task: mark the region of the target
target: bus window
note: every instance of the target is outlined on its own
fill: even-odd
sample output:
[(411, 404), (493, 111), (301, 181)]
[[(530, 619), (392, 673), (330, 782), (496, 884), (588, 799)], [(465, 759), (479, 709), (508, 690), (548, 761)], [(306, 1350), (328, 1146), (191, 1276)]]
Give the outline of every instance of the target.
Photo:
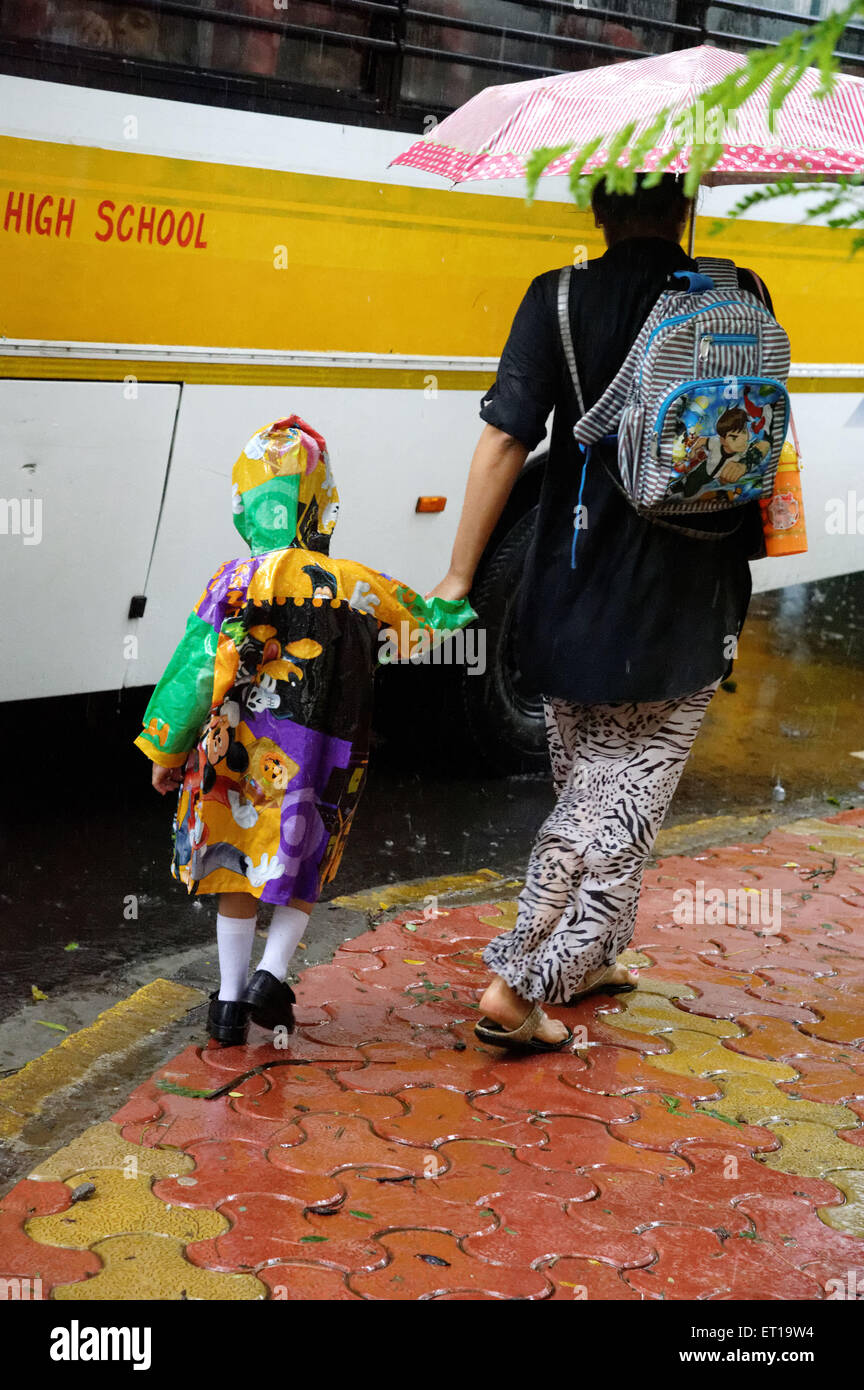
[[(732, 51), (775, 44), (798, 26), (807, 27), (837, 8), (841, 0), (783, 0), (783, 11), (739, 0), (481, 0), (262, 0), (47, 0), (0, 0), (0, 48), (4, 72), (127, 90), (318, 118), (417, 127), (424, 112), (441, 118), (486, 87), (622, 61), (712, 41)], [(860, 74), (864, 64), (864, 25), (852, 24), (840, 39), (841, 68)]]
[[(715, 4), (704, 5), (707, 32), (724, 47), (740, 51), (775, 44), (798, 28), (811, 24), (844, 7), (844, 0), (784, 0), (780, 10), (772, 15), (770, 6), (726, 5), (720, 0)], [(860, 76), (862, 59), (864, 55), (864, 28), (858, 23), (847, 28), (838, 45), (839, 53), (850, 56), (851, 62), (841, 60), (839, 69)]]
[(17, 38), (36, 39), (77, 48), (107, 52), (133, 59), (169, 60), (174, 56), (161, 40), (165, 30), (177, 32), (177, 24), (168, 25), (156, 11), (131, 5), (104, 4), (99, 0), (41, 0), (22, 9), (6, 4), (2, 12), (2, 26), (4, 34)]
[(347, 10), (337, 11), (328, 3), (300, 3), (291, 4), (290, 15), (292, 24), (305, 25), (318, 31), (315, 37), (301, 38), (286, 36), (282, 42), (278, 73), (286, 81), (331, 89), (357, 89), (363, 85), (365, 55), (362, 49), (327, 42), (328, 31), (354, 35), (368, 35), (370, 27), (369, 18), (361, 13)]
[[(547, 41), (552, 12), (504, 0), (428, 0), (422, 7), (427, 14), (441, 15), (440, 22), (407, 20), (405, 40), (408, 52), (403, 64), (401, 91), (403, 101), (445, 110), (455, 108), (490, 84), (551, 73), (563, 67)], [(423, 50), (422, 54), (411, 54), (411, 48)]]

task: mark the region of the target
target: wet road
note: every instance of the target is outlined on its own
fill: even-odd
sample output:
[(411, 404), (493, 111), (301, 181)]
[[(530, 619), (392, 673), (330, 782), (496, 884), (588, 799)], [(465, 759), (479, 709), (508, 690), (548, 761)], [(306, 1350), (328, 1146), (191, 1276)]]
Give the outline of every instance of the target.
[[(190, 902), (168, 874), (172, 807), (149, 788), (149, 765), (131, 745), (148, 692), (6, 706), (6, 789), (0, 877), (0, 942), (5, 967), (0, 978), (0, 1019), (31, 998), (31, 984), (55, 997), (96, 977), (122, 976), (132, 961), (212, 941), (212, 907)], [(717, 692), (666, 823), (778, 808), (774, 786), (784, 789), (783, 809), (821, 812), (864, 802), (864, 723), (864, 577), (860, 574), (757, 596), (753, 601), (734, 674), (734, 690)], [(542, 777), (490, 778), (455, 750), (445, 728), (418, 753), (420, 719), (393, 689), (385, 697), (388, 710), (403, 708), (404, 720), (376, 750), (366, 792), (337, 881), (325, 896), (334, 897), (386, 882), (491, 868), (508, 875), (521, 875), (535, 830), (553, 804), (550, 784)], [(138, 920), (123, 918), (131, 898), (137, 901)], [(387, 679), (417, 674), (393, 670)]]

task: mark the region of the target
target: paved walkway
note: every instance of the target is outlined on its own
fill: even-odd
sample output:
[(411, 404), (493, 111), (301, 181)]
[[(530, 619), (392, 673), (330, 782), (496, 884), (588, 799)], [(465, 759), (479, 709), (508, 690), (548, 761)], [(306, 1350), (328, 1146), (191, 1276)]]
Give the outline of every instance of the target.
[[(662, 861), (645, 879), (632, 961), (640, 967), (640, 988), (626, 997), (595, 996), (573, 1010), (551, 1010), (583, 1032), (577, 1052), (512, 1059), (477, 1044), (473, 1032), (485, 941), (513, 921), (513, 902), (455, 908), (429, 920), (407, 911), (340, 948), (333, 963), (306, 970), (299, 990), (298, 1029), (281, 1051), (266, 1041), (241, 1049), (189, 1048), (136, 1090), (111, 1122), (93, 1126), (0, 1200), (0, 1277), (41, 1279), (41, 1294), (58, 1299), (132, 1298), (287, 1299), (551, 1298), (562, 1299), (822, 1299), (864, 1290), (864, 811), (782, 827), (762, 841)], [(711, 921), (711, 890), (742, 892), (733, 923)], [(765, 890), (780, 890), (782, 919), (740, 922), (741, 903), (774, 910)], [(706, 920), (676, 923), (675, 890), (690, 889), (697, 918), (703, 884)]]

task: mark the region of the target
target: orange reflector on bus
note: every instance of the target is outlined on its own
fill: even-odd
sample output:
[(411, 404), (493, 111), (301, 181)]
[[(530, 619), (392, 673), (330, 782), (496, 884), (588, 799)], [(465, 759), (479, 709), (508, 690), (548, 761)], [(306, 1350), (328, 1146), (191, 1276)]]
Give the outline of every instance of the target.
[(420, 496), (417, 500), (415, 512), (440, 512), (444, 510), (446, 503), (446, 497), (442, 496)]

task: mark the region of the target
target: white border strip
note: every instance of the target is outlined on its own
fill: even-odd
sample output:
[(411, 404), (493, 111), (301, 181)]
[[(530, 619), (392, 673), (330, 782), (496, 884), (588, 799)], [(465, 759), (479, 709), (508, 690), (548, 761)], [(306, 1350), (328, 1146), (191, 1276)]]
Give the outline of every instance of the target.
[(1, 338), (0, 356), (13, 357), (19, 356), (89, 360), (133, 360), (145, 362), (176, 361), (191, 364), (253, 365), (286, 367), (383, 368), (394, 370), (416, 370), (420, 369), (483, 372), (496, 371), (498, 357), (459, 357), (341, 352), (280, 351), (192, 346), (129, 344), (17, 339)]
[[(1, 338), (0, 357), (23, 357), (64, 358), (75, 360), (135, 360), (145, 362), (177, 362), (212, 365), (251, 365), (281, 367), (372, 368), (376, 369), (492, 372), (497, 370), (499, 358), (495, 357), (440, 356), (337, 352), (326, 353), (303, 351), (290, 352), (194, 346), (127, 344)], [(849, 378), (864, 377), (864, 363), (796, 363), (791, 365), (790, 378)]]

